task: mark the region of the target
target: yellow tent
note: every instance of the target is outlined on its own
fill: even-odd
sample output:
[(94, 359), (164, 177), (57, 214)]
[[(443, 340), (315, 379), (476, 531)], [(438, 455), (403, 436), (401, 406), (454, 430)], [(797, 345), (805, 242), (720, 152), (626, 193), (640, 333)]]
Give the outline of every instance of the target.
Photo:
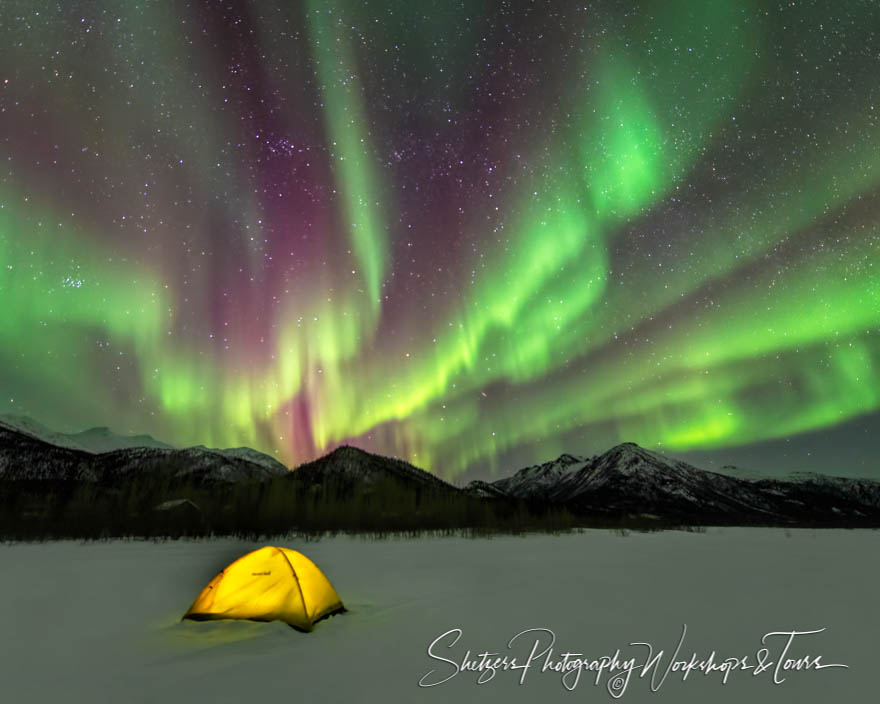
[(198, 596), (183, 618), (192, 620), (245, 619), (260, 621), (282, 620), (298, 630), (311, 631), (315, 622), (327, 616), (345, 610), (340, 598), (326, 577), (312, 561), (300, 553), (286, 548), (263, 547), (239, 558), (214, 577)]

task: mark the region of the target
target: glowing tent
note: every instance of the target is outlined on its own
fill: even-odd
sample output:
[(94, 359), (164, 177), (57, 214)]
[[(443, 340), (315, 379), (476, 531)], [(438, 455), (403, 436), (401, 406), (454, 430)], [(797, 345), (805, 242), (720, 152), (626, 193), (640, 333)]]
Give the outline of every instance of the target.
[(263, 547), (239, 558), (214, 577), (195, 600), (183, 618), (195, 620), (242, 619), (261, 621), (282, 620), (298, 630), (311, 631), (315, 622), (327, 616), (345, 610), (337, 593), (320, 569), (307, 557), (293, 550), (276, 547)]

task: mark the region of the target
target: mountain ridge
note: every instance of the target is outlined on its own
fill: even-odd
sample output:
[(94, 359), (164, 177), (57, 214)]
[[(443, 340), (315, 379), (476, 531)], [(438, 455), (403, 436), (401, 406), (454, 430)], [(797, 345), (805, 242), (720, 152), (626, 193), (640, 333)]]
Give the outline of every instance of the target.
[(339, 484), (352, 486), (359, 481), (369, 485), (385, 479), (399, 482), (412, 488), (422, 488), (455, 492), (462, 491), (438, 476), (402, 460), (371, 453), (349, 445), (343, 445), (315, 460), (298, 466), (290, 473), (299, 480), (312, 483), (326, 481), (329, 477)]
[(57, 446), (89, 452), (96, 454), (128, 447), (152, 447), (164, 449), (173, 449), (173, 446), (158, 440), (147, 434), (129, 435), (121, 435), (113, 432), (106, 426), (97, 426), (73, 433), (65, 433), (54, 430), (26, 415), (0, 414), (0, 424), (28, 434)]
[(288, 471), (287, 467), (271, 456), (248, 447), (226, 448), (209, 448), (203, 445), (199, 445), (183, 448), (178, 448), (158, 440), (147, 434), (129, 435), (119, 435), (105, 426), (97, 426), (75, 433), (60, 433), (29, 417), (3, 413), (0, 417), (0, 427), (19, 432), (58, 447), (98, 455), (121, 450), (136, 450), (140, 448), (167, 450), (178, 452), (193, 451), (209, 452), (230, 459), (242, 459), (259, 465), (276, 474), (282, 470)]
[(683, 520), (786, 523), (848, 518), (855, 521), (870, 520), (880, 521), (880, 481), (813, 474), (805, 477), (791, 476), (780, 479), (739, 477), (705, 470), (630, 443), (622, 443), (597, 456), (587, 458), (565, 453), (553, 461), (522, 469), (510, 476), (491, 482), (472, 483), (469, 488), (473, 493), (564, 505), (579, 513), (601, 514), (656, 515)]
[(264, 464), (205, 448), (170, 449), (149, 447), (122, 448), (100, 453), (57, 445), (0, 423), (0, 480), (34, 482), (89, 482), (111, 484), (127, 480), (148, 478), (150, 472), (180, 481), (188, 479), (203, 482), (233, 483), (251, 479), (266, 479), (287, 474), (288, 470), (279, 463), (277, 468), (270, 469)]
[[(429, 492), (506, 503), (560, 508), (581, 517), (651, 517), (680, 523), (801, 525), (822, 524), (880, 525), (880, 481), (814, 474), (789, 476), (784, 478), (748, 478), (708, 471), (628, 442), (591, 457), (566, 453), (549, 462), (524, 468), (494, 481), (475, 481), (460, 489), (435, 475), (399, 459), (374, 454), (346, 444), (317, 459), (290, 470), (275, 459), (250, 448), (211, 449), (201, 446), (179, 449), (156, 447), (128, 447), (97, 453), (82, 448), (59, 446), (0, 420), (0, 481), (49, 482), (118, 484), (133, 480), (150, 482), (154, 477), (206, 485), (282, 479), (294, 486), (325, 490), (334, 496), (373, 495), (377, 492)], [(53, 437), (48, 429), (31, 420), (33, 428)], [(99, 429), (91, 435), (112, 436), (112, 432)]]

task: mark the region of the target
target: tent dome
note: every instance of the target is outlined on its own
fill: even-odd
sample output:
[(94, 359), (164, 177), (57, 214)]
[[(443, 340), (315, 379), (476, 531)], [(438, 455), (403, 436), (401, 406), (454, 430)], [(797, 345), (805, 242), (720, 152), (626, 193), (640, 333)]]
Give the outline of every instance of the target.
[(240, 557), (215, 576), (197, 597), (183, 618), (193, 620), (246, 619), (260, 621), (281, 620), (301, 631), (311, 631), (315, 622), (329, 615), (345, 610), (337, 593), (320, 569), (308, 558), (299, 552), (281, 547), (266, 546)]

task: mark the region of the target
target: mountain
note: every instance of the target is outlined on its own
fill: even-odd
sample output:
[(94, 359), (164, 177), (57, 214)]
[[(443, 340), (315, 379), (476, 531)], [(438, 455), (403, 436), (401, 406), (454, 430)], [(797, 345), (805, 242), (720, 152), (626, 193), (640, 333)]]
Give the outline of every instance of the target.
[[(0, 480), (37, 482), (41, 481), (86, 482), (113, 484), (154, 474), (180, 481), (233, 483), (246, 480), (286, 477), (300, 484), (353, 490), (392, 485), (406, 489), (432, 488), (459, 493), (458, 489), (432, 474), (400, 460), (372, 454), (350, 446), (342, 446), (325, 456), (299, 467), (293, 472), (272, 457), (247, 447), (216, 449), (199, 446), (182, 449), (142, 446), (121, 448), (98, 452), (85, 448), (100, 446), (99, 439), (111, 444), (119, 437), (103, 428), (72, 435), (56, 433), (28, 418), (25, 423), (19, 418), (20, 429), (0, 420)], [(55, 439), (55, 444), (42, 437)]]
[(507, 496), (519, 499), (537, 499), (551, 501), (563, 501), (568, 497), (564, 496), (566, 480), (584, 469), (590, 461), (586, 458), (567, 454), (563, 454), (556, 460), (522, 469), (510, 477), (493, 482), (491, 486)]
[[(404, 505), (427, 492), (435, 496), (459, 497), (464, 500), (490, 501), (500, 511), (518, 510), (516, 506), (557, 507), (584, 519), (637, 517), (692, 524), (779, 525), (880, 525), (880, 482), (810, 474), (791, 475), (783, 479), (747, 477), (739, 470), (722, 473), (710, 472), (626, 442), (595, 457), (565, 454), (553, 461), (525, 468), (495, 482), (472, 482), (464, 491), (402, 460), (375, 455), (350, 446), (341, 446), (327, 455), (290, 471), (274, 458), (249, 448), (212, 449), (202, 446), (180, 449), (158, 446), (124, 447), (101, 452), (90, 448), (111, 446), (121, 438), (104, 428), (68, 435), (55, 433), (31, 419), (15, 418), (16, 428), (6, 418), (0, 421), (0, 482), (14, 494), (14, 482), (40, 487), (46, 482), (91, 483), (115, 488), (135, 483), (142, 488), (187, 484), (211, 487), (253, 480), (284, 479), (278, 487), (319, 492), (330, 504), (357, 495), (379, 496), (382, 501)], [(150, 436), (133, 436), (123, 440), (146, 439)]]
[(369, 487), (384, 483), (390, 483), (402, 488), (438, 490), (459, 493), (460, 490), (431, 473), (398, 459), (381, 456), (350, 446), (341, 446), (330, 453), (309, 463), (297, 467), (291, 474), (291, 478), (302, 483), (316, 485), (332, 485), (337, 488), (352, 489), (359, 487)]
[[(76, 433), (59, 433), (26, 416), (6, 414), (0, 416), (0, 427), (22, 432), (56, 446), (96, 454), (105, 453), (123, 449), (148, 448), (171, 450), (175, 448), (146, 434), (125, 436), (114, 433), (108, 427), (96, 427)], [(260, 465), (273, 474), (280, 474), (287, 471), (287, 467), (274, 458), (251, 448), (243, 447), (223, 449), (210, 448), (200, 445), (186, 450), (207, 452), (221, 455), (233, 460), (240, 459)]]
[(282, 475), (289, 472), (288, 468), (280, 462), (271, 456), (248, 447), (229, 448), (225, 449), (208, 448), (202, 445), (190, 449), (200, 450), (222, 455), (231, 459), (241, 459), (261, 466), (274, 475)]
[(157, 440), (148, 435), (139, 435), (125, 436), (114, 433), (106, 427), (96, 427), (76, 433), (63, 433), (52, 430), (27, 416), (8, 414), (1, 414), (0, 425), (23, 432), (57, 446), (94, 453), (101, 453), (119, 449), (135, 447), (146, 447), (172, 449), (172, 446)]
[(264, 455), (258, 462), (238, 454), (198, 447), (179, 450), (158, 447), (133, 447), (98, 453), (53, 444), (0, 422), (0, 480), (33, 482), (52, 481), (116, 484), (125, 481), (162, 476), (176, 482), (215, 483), (231, 483), (247, 480), (263, 480), (286, 475), (288, 471), (281, 463), (270, 465)]
[(157, 440), (146, 434), (139, 435), (123, 436), (115, 434), (106, 427), (96, 427), (77, 433), (68, 435), (71, 441), (93, 453), (99, 453), (128, 448), (143, 447), (166, 449), (173, 449), (172, 446)]
[(711, 470), (719, 474), (727, 475), (735, 478), (749, 481), (753, 481), (771, 478), (767, 474), (759, 472), (758, 470), (731, 465), (725, 465), (715, 470)]
[(468, 486), (472, 493), (485, 496), (494, 491), (495, 495), (534, 502), (563, 505), (576, 513), (587, 515), (644, 515), (691, 522), (760, 524), (825, 523), (880, 523), (880, 482), (815, 475), (794, 477), (783, 480), (741, 478), (707, 471), (625, 442), (592, 459), (565, 454), (551, 462), (522, 469), (511, 476), (491, 483), (478, 483)]
[(7, 414), (0, 414), (0, 428), (22, 432), (56, 446), (83, 451), (89, 451), (84, 447), (78, 444), (67, 434), (56, 432), (27, 416)]
[(483, 499), (501, 499), (510, 498), (507, 494), (492, 484), (479, 480), (474, 480), (468, 484), (464, 491), (472, 496)]

